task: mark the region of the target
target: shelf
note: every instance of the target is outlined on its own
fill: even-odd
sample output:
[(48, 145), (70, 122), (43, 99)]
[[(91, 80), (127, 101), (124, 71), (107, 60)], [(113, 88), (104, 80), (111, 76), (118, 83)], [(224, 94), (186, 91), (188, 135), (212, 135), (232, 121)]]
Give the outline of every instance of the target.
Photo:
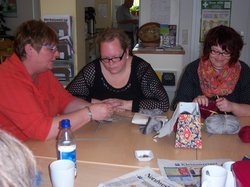
[(174, 47), (169, 48), (171, 47), (166, 48), (162, 47), (143, 47), (139, 44), (135, 44), (137, 45), (133, 48), (133, 54), (180, 54), (184, 55), (185, 53), (184, 48), (183, 50), (182, 46), (178, 45)]

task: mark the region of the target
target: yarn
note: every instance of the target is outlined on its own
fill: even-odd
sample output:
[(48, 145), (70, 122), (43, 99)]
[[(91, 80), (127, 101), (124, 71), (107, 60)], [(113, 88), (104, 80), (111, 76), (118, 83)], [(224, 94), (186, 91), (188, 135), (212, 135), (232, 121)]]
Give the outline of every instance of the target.
[(201, 115), (202, 118), (205, 119), (210, 116), (214, 114), (218, 114), (218, 109), (216, 105), (216, 101), (209, 101), (208, 104), (208, 106), (199, 106)]
[(153, 117), (149, 117), (149, 119), (146, 125), (142, 130), (142, 133), (145, 134), (150, 134), (150, 133), (159, 131), (162, 127), (163, 123), (162, 121), (158, 120)]
[(250, 126), (245, 126), (241, 128), (238, 134), (239, 136), (242, 141), (242, 142), (249, 143), (250, 143)]
[(147, 109), (140, 109), (139, 113), (148, 115), (152, 117), (162, 115), (163, 113), (163, 111), (159, 109), (151, 109), (153, 110)]
[(235, 134), (239, 132), (240, 128), (240, 124), (238, 118), (234, 117), (236, 116), (230, 115), (219, 114), (217, 115), (213, 115), (207, 118), (204, 123), (205, 125), (205, 129), (208, 133), (215, 134)]
[(153, 110), (147, 109), (141, 109), (139, 112), (139, 113), (148, 115), (149, 117), (149, 118), (146, 125), (141, 127), (140, 129), (143, 134), (150, 134), (150, 133), (159, 131), (162, 127), (163, 125), (163, 121), (160, 120), (155, 117), (159, 116), (163, 114), (163, 111), (159, 109), (151, 109)]

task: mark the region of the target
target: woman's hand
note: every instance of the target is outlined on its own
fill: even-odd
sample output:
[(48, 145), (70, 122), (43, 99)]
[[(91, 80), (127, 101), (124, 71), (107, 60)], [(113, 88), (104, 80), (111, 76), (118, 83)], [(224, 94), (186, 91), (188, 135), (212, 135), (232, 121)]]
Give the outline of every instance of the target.
[(201, 106), (206, 106), (207, 107), (209, 103), (209, 102), (208, 98), (204, 95), (201, 95), (193, 99), (193, 102), (195, 102), (199, 104)]
[(90, 111), (92, 114), (93, 121), (94, 120), (106, 120), (110, 119), (114, 111), (112, 105), (104, 103), (94, 103), (96, 104), (91, 104), (89, 107)]
[(126, 110), (130, 110), (131, 112), (132, 108), (132, 103), (131, 99), (130, 101), (119, 99), (114, 98), (110, 98), (110, 99), (103, 100), (102, 102), (109, 104), (113, 106), (114, 111), (119, 112), (125, 111)]
[(216, 100), (216, 105), (219, 110), (223, 112), (232, 112), (233, 104), (233, 103), (229, 101), (225, 98), (223, 97), (221, 97)]

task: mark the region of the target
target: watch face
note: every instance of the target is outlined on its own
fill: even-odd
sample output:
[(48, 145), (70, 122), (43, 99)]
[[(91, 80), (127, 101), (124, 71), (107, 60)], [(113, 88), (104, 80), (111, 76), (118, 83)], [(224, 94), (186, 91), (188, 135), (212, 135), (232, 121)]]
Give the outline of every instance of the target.
[(153, 42), (157, 43), (160, 42), (160, 24), (155, 22), (149, 22), (151, 23), (147, 23), (141, 26), (138, 31), (138, 37), (142, 42), (151, 43), (155, 43)]

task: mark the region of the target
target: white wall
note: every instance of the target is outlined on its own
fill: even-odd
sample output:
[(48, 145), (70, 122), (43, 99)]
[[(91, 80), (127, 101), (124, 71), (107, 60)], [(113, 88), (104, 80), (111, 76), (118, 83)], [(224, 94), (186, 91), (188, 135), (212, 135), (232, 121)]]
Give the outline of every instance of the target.
[(233, 0), (232, 5), (232, 10), (231, 25), (234, 29), (243, 34), (244, 33), (243, 39), (245, 44), (242, 51), (240, 59), (244, 61), (250, 65), (249, 58), (250, 60), (249, 53), (250, 49), (250, 45), (249, 41), (247, 41), (249, 37), (249, 26), (250, 20), (249, 22), (250, 16), (250, 11), (249, 13), (250, 5), (250, 1), (248, 0)]

